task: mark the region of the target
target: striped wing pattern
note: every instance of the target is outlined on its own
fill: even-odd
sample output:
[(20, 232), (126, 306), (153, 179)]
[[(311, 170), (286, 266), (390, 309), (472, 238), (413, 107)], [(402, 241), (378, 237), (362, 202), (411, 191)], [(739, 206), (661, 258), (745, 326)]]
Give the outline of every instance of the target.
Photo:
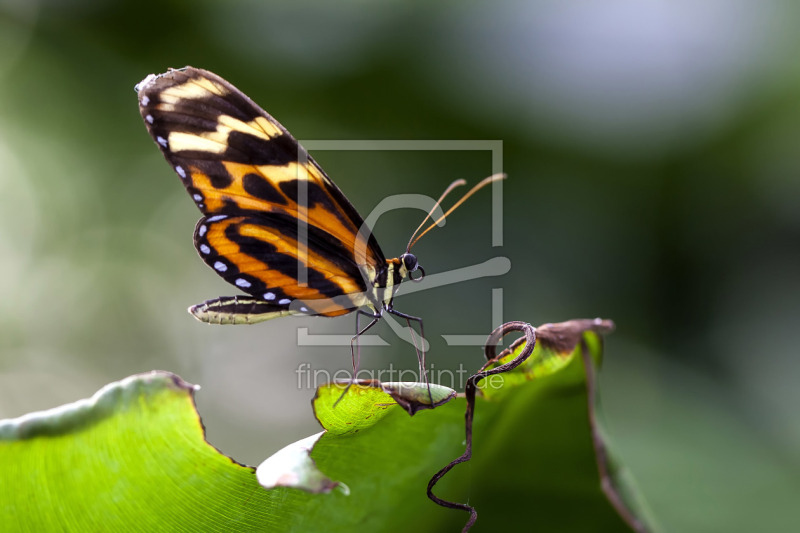
[(346, 197), (284, 127), (228, 82), (211, 72), (188, 67), (156, 76), (150, 75), (137, 86), (140, 111), (150, 134), (204, 216), (195, 228), (194, 241), (201, 258), (221, 277), (253, 297), (223, 297), (194, 306), (189, 310), (203, 321), (222, 323), (253, 322), (296, 313), (330, 316), (345, 314), (367, 303), (367, 282), (360, 266), (375, 271), (387, 261), (371, 233), (359, 234), (364, 222)]

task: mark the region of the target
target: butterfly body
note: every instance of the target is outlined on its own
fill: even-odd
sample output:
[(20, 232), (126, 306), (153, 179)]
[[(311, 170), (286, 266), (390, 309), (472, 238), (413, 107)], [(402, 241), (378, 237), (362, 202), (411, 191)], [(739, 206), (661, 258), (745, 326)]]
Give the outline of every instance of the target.
[(399, 285), (418, 269), (416, 257), (408, 252), (397, 258), (386, 259), (376, 240), (343, 193), (282, 125), (227, 81), (209, 71), (188, 67), (158, 75), (151, 75), (136, 86), (141, 114), (150, 134), (204, 216), (195, 227), (194, 244), (201, 258), (221, 277), (250, 296), (221, 297), (191, 307), (189, 311), (201, 321), (220, 324), (246, 324), (294, 314), (337, 317), (366, 307), (374, 318), (393, 311), (393, 299)]

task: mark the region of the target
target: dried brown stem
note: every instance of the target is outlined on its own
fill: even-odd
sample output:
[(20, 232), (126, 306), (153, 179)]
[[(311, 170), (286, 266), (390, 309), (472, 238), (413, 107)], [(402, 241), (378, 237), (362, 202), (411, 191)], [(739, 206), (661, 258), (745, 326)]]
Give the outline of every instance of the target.
[[(464, 453), (436, 473), (428, 483), (427, 494), (430, 499), (439, 505), (447, 508), (463, 510), (469, 512), (470, 516), (461, 533), (466, 533), (474, 524), (477, 519), (477, 512), (474, 507), (467, 504), (448, 501), (440, 498), (433, 493), (433, 488), (439, 480), (458, 464), (468, 461), (472, 455), (472, 430), (474, 417), (475, 401), (478, 383), (487, 376), (507, 372), (517, 367), (529, 357), (533, 351), (536, 340), (536, 328), (527, 323), (519, 321), (512, 321), (504, 324), (495, 329), (489, 336), (486, 342), (485, 351), (487, 362), (479, 371), (467, 380), (465, 391), (467, 406), (465, 417), (466, 444)], [(499, 357), (495, 356), (497, 343), (506, 335), (513, 332), (522, 332), (525, 336), (519, 339), (501, 353)], [(524, 341), (525, 347), (518, 356), (508, 362), (491, 369), (486, 369), (519, 346)]]

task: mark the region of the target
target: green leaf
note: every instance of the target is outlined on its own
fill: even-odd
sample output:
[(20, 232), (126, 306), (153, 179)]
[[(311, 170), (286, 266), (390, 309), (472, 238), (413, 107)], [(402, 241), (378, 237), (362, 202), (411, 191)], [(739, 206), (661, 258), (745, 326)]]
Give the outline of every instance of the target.
[(170, 373), (155, 372), (134, 376), (106, 386), (91, 398), (50, 410), (0, 422), (0, 457), (4, 466), (0, 475), (0, 506), (5, 530), (51, 531), (74, 530), (127, 530), (200, 529), (211, 522), (228, 529), (262, 525), (267, 513), (261, 510), (268, 498), (255, 481), (252, 469), (238, 464), (218, 452), (204, 440), (202, 427), (192, 399), (193, 387)]
[(352, 383), (330, 383), (322, 385), (318, 388), (313, 401), (314, 412), (321, 426), (331, 434), (344, 435), (358, 432), (374, 425), (390, 412), (390, 408), (400, 406), (412, 415), (420, 410), (435, 408), (453, 399), (457, 393), (453, 389), (436, 384), (366, 381)]
[[(0, 521), (6, 530), (180, 530), (341, 531), (458, 530), (467, 514), (438, 507), (426, 498), (425, 488), (430, 477), (464, 450), (464, 398), (409, 416), (380, 386), (351, 387), (343, 399), (341, 386), (321, 387), (314, 406), (328, 431), (289, 446), (259, 466), (259, 475), (270, 473), (269, 485), (290, 485), (267, 490), (260, 486), (252, 468), (239, 465), (206, 443), (192, 397), (195, 389), (170, 373), (156, 372), (132, 377), (105, 387), (89, 400), (0, 422)], [(474, 504), (480, 514), (474, 530), (566, 530), (629, 531), (631, 519), (645, 530), (646, 514), (635, 502), (638, 496), (618, 462), (607, 460), (607, 450), (594, 416), (593, 386), (587, 392), (585, 363), (589, 364), (590, 385), (602, 345), (600, 336), (589, 327), (576, 336), (573, 351), (547, 339), (547, 326), (539, 328), (538, 345), (530, 359), (558, 357), (560, 368), (549, 373), (528, 364), (506, 375), (501, 386), (486, 387), (476, 406), (473, 461), (457, 466), (435, 488), (440, 497)], [(419, 402), (430, 401), (426, 386), (410, 388)], [(431, 387), (434, 403), (449, 397), (447, 390)]]

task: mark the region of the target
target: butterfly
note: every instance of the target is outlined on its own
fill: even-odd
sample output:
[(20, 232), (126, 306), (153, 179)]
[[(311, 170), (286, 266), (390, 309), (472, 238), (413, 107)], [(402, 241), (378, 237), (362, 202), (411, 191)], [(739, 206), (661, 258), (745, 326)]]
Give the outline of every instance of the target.
[[(425, 271), (410, 251), (413, 244), (478, 189), (504, 176), (498, 175), (487, 177), (421, 234), (416, 235), (431, 215), (427, 216), (410, 240), (405, 253), (388, 260), (360, 215), (337, 186), (287, 130), (237, 88), (212, 72), (187, 66), (158, 75), (149, 75), (136, 86), (140, 112), (147, 130), (203, 215), (194, 230), (194, 245), (203, 261), (225, 280), (248, 295), (215, 298), (189, 308), (189, 312), (200, 321), (215, 324), (251, 324), (283, 316), (300, 314), (331, 317), (357, 312), (356, 339), (387, 313), (418, 324), (423, 337), (422, 320), (395, 310), (392, 303), (397, 287), (406, 279), (420, 280)], [(359, 330), (358, 316), (367, 316), (371, 322)], [(439, 202), (455, 187), (465, 183), (459, 180), (446, 189)]]

